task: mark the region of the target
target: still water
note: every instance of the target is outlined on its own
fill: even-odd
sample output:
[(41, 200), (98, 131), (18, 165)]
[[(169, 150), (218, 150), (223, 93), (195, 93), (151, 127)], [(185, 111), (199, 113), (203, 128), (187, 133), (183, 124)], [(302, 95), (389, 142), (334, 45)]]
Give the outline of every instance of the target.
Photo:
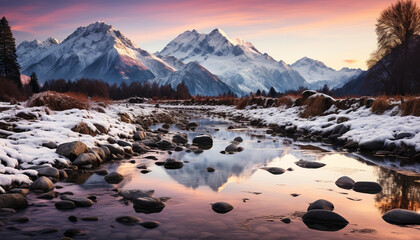
[[(291, 143), (283, 138), (266, 135), (264, 129), (255, 129), (251, 128), (232, 130), (226, 130), (232, 122), (207, 118), (195, 119), (202, 125), (193, 132), (188, 132), (189, 143), (199, 133), (210, 133), (213, 137), (214, 143), (212, 148), (200, 154), (183, 152), (173, 152), (170, 157), (186, 162), (181, 169), (171, 170), (155, 165), (155, 161), (143, 158), (152, 154), (163, 161), (170, 156), (165, 152), (156, 152), (133, 158), (137, 163), (131, 163), (127, 160), (103, 165), (103, 168), (123, 174), (125, 178), (121, 183), (112, 185), (105, 182), (102, 176), (90, 172), (56, 184), (64, 187), (56, 192), (72, 191), (76, 196), (96, 195), (98, 201), (91, 207), (65, 211), (55, 210), (54, 203), (60, 199), (46, 200), (36, 199), (37, 195), (32, 193), (27, 196), (32, 206), (16, 215), (29, 217), (30, 222), (21, 224), (7, 223), (1, 232), (1, 239), (11, 238), (18, 239), (59, 239), (65, 230), (71, 228), (81, 229), (85, 234), (74, 238), (79, 239), (418, 239), (420, 232), (420, 226), (403, 227), (389, 224), (382, 220), (381, 216), (387, 211), (394, 208), (403, 208), (417, 211), (420, 199), (419, 186), (420, 177), (415, 174), (403, 174), (359, 160), (354, 156), (331, 149), (327, 151), (318, 148), (296, 143)], [(348, 220), (349, 224), (342, 230), (329, 232), (309, 229), (300, 218), (310, 203), (318, 199), (327, 199), (335, 205), (334, 211)], [(154, 197), (170, 197), (161, 213), (145, 214), (135, 212), (130, 202), (125, 202), (115, 193), (114, 189), (129, 189), (155, 190)], [(384, 189), (380, 194), (365, 194), (339, 188), (334, 183), (340, 176), (348, 176), (357, 181), (375, 181), (381, 184)], [(144, 221), (152, 220), (161, 222), (159, 227), (150, 230), (138, 225), (126, 226), (116, 222), (115, 218), (122, 215), (130, 215), (139, 217)], [(241, 136), (245, 141), (240, 144), (245, 151), (229, 155), (219, 153), (237, 136)], [(209, 204), (219, 201), (228, 202), (234, 206), (233, 210), (225, 214), (214, 213)], [(22, 234), (37, 227), (47, 227), (60, 228), (59, 232), (31, 237)], [(317, 169), (304, 169), (294, 164), (300, 159), (323, 162), (327, 166)], [(96, 216), (100, 218), (98, 222), (80, 221), (74, 223), (66, 220), (71, 214), (79, 217)], [(262, 169), (264, 167), (294, 168), (280, 175), (274, 175)], [(144, 162), (152, 172), (143, 175), (136, 166)], [(285, 218), (291, 218), (291, 224), (281, 222)], [(207, 166), (217, 170), (211, 173), (206, 171)], [(182, 131), (172, 126), (171, 131)]]

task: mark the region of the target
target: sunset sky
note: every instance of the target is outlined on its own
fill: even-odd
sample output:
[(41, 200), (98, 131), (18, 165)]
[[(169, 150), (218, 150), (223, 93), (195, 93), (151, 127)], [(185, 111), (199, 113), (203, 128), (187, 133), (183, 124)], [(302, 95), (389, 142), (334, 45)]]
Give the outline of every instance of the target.
[(381, 11), (395, 1), (391, 0), (257, 0), (182, 0), (178, 1), (160, 0), (149, 1), (135, 0), (92, 0), (88, 1), (78, 0), (67, 1), (47, 0), (19, 0), (17, 1), (1, 0), (0, 16), (6, 16), (10, 23), (17, 43), (37, 38), (42, 41), (50, 36), (62, 40), (80, 26), (85, 26), (97, 21), (103, 21), (113, 26), (144, 49), (153, 52), (161, 50), (168, 42), (184, 31), (193, 29), (206, 34), (216, 27), (220, 28), (231, 38), (237, 37), (253, 43), (256, 48), (262, 52), (266, 52), (277, 60), (282, 60), (290, 64), (304, 56), (319, 60), (334, 68), (349, 67), (366, 69), (365, 61), (376, 46), (375, 23)]

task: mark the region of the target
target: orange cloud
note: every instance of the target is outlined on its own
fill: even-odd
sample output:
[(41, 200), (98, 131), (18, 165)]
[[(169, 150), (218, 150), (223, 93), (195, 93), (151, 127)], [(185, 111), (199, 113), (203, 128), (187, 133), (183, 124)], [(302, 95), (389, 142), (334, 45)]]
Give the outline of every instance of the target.
[(347, 59), (342, 61), (348, 64), (354, 64), (360, 61), (358, 60)]

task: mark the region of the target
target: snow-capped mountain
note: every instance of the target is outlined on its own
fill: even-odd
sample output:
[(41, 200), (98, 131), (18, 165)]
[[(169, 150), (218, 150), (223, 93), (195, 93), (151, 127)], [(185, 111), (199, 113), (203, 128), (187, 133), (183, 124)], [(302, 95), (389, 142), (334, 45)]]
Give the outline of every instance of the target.
[(323, 62), (306, 57), (304, 57), (289, 66), (299, 73), (309, 84), (311, 89), (320, 89), (326, 84), (330, 89), (342, 87), (345, 84), (351, 80), (359, 76), (363, 71), (360, 69), (355, 69), (343, 68), (340, 70), (335, 70), (331, 68), (326, 66)]
[[(174, 72), (170, 74), (164, 78), (159, 78), (150, 81), (156, 81), (160, 85), (165, 85), (170, 84), (174, 88), (183, 81), (187, 85), (191, 95), (217, 96), (220, 94), (231, 92), (235, 92), (232, 88), (218, 78), (196, 62), (191, 62), (187, 64), (184, 64), (181, 61), (177, 60), (175, 61), (178, 65), (183, 64), (182, 67), (180, 65), (179, 71)], [(175, 60), (174, 56), (169, 59)], [(197, 81), (198, 78), (201, 81)]]
[(29, 75), (33, 72), (36, 72), (41, 82), (51, 79), (56, 79), (60, 78), (69, 79), (75, 79), (83, 77), (101, 79), (110, 83), (119, 83), (122, 81), (144, 81), (158, 77), (165, 77), (176, 70), (154, 55), (137, 47), (134, 43), (112, 27), (102, 22), (97, 22), (85, 27), (80, 27), (70, 35), (61, 43), (51, 38), (41, 43), (37, 40), (30, 42), (24, 42), (19, 45), (17, 49), (18, 60), (21, 66), (23, 74)]
[(218, 76), (224, 82), (235, 90), (239, 94), (243, 95), (251, 92), (255, 92), (259, 89), (268, 91), (272, 86), (278, 91), (283, 91), (291, 89), (297, 89), (301, 86), (308, 87), (308, 84), (300, 74), (288, 66), (282, 61), (276, 61), (267, 54), (263, 54), (256, 49), (251, 43), (239, 39), (231, 40), (221, 29), (215, 29), (208, 34), (203, 34), (199, 33), (195, 30), (185, 32), (181, 34), (169, 43), (159, 54), (165, 56), (172, 56), (186, 63), (192, 62), (196, 62), (200, 64), (212, 73)]

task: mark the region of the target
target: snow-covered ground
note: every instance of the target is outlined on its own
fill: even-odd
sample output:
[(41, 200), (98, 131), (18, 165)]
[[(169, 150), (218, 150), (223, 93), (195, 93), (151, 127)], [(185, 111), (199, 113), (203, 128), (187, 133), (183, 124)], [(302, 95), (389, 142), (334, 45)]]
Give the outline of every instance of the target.
[[(154, 108), (153, 106), (136, 106), (125, 104), (114, 104), (104, 108), (104, 113), (93, 110), (85, 110), (73, 109), (62, 111), (54, 111), (48, 110), (44, 107), (25, 107), (24, 104), (20, 105), (11, 105), (8, 103), (0, 102), (0, 125), (15, 124), (18, 131), (11, 131), (0, 129), (0, 135), (8, 135), (7, 138), (0, 138), (0, 192), (4, 192), (3, 186), (9, 186), (12, 182), (21, 183), (31, 183), (29, 176), (37, 175), (37, 170), (30, 170), (30, 166), (39, 165), (51, 166), (55, 163), (59, 162), (65, 165), (70, 164), (69, 160), (57, 154), (54, 149), (41, 146), (45, 143), (54, 142), (58, 145), (62, 143), (74, 141), (81, 141), (89, 147), (94, 147), (96, 143), (106, 143), (108, 136), (131, 135), (136, 131), (135, 125), (121, 121), (118, 113), (128, 113), (133, 120), (136, 116), (146, 117), (151, 116), (157, 113), (163, 113), (167, 110)], [(74, 132), (70, 129), (82, 122), (86, 123), (91, 130), (96, 130), (95, 124), (100, 125), (109, 130), (108, 134), (102, 134), (94, 136)], [(27, 120), (15, 116), (22, 112), (36, 115), (38, 119), (32, 120)]]
[[(384, 141), (385, 145), (393, 143), (399, 146), (403, 143), (409, 146), (413, 146), (417, 152), (420, 152), (420, 117), (412, 116), (401, 116), (400, 110), (396, 107), (379, 115), (372, 113), (370, 108), (362, 107), (358, 108), (353, 111), (335, 109), (334, 105), (327, 112), (335, 112), (324, 116), (319, 116), (311, 118), (302, 118), (298, 115), (303, 111), (303, 107), (290, 107), (292, 108), (278, 107), (264, 108), (253, 106), (249, 106), (245, 109), (241, 110), (237, 109), (233, 106), (198, 106), (162, 105), (163, 107), (174, 108), (180, 107), (190, 109), (205, 109), (213, 113), (224, 113), (233, 118), (243, 118), (251, 120), (261, 120), (266, 124), (276, 124), (281, 126), (288, 125), (295, 126), (299, 129), (306, 129), (311, 132), (318, 131), (328, 131), (334, 129), (338, 124), (342, 124), (349, 127), (349, 131), (343, 134), (339, 139), (356, 142), (360, 144), (372, 141)], [(411, 133), (412, 136), (400, 139), (396, 139), (397, 133)], [(340, 117), (348, 117), (348, 121), (341, 123), (335, 121)], [(327, 124), (332, 124), (326, 128)], [(329, 120), (334, 118), (334, 121)]]

